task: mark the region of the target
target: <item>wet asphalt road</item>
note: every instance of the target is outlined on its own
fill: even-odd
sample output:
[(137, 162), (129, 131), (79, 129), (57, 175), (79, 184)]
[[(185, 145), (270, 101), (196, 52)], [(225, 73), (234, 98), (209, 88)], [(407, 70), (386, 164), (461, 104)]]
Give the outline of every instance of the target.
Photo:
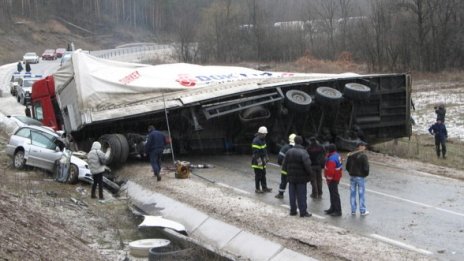
[[(387, 166), (383, 163), (371, 162), (371, 175), (367, 178), (366, 189), (366, 204), (371, 214), (365, 217), (361, 217), (358, 212), (356, 216), (350, 215), (349, 194), (349, 177), (345, 174), (339, 187), (343, 212), (343, 216), (338, 218), (326, 216), (323, 211), (329, 207), (329, 195), (326, 185), (323, 186), (323, 199), (314, 200), (308, 197), (308, 206), (315, 219), (337, 226), (405, 248), (420, 252), (442, 260), (464, 260), (464, 189), (462, 181), (431, 175), (401, 168), (401, 166)], [(261, 194), (254, 194), (254, 174), (250, 165), (250, 155), (220, 155), (214, 156), (179, 157), (178, 159), (189, 161), (193, 164), (213, 164), (215, 168), (191, 169), (194, 176), (202, 177), (205, 182), (211, 181), (220, 186), (230, 187), (241, 193), (247, 194), (266, 203), (282, 207), (282, 211), (288, 211), (288, 193), (283, 200), (274, 198), (280, 182), (280, 168), (273, 166), (268, 166), (267, 179), (269, 186), (274, 189), (271, 193)], [(24, 106), (17, 103), (9, 93), (8, 86), (2, 85), (3, 95), (0, 99), (0, 111), (4, 114), (24, 114)], [(36, 65), (32, 65), (32, 72), (46, 75), (58, 68), (60, 62), (54, 61), (44, 61)], [(7, 84), (12, 73), (16, 67), (11, 65), (0, 70), (0, 79), (1, 83)], [(271, 162), (277, 162), (274, 157)], [(308, 195), (311, 187), (308, 186)]]
[[(329, 207), (329, 192), (324, 181), (322, 199), (310, 199), (311, 189), (308, 185), (308, 206), (314, 217), (319, 220), (337, 226), (405, 248), (429, 255), (433, 258), (445, 260), (464, 260), (464, 203), (464, 189), (462, 181), (421, 173), (416, 171), (403, 169), (399, 166), (390, 167), (382, 163), (371, 162), (371, 175), (367, 178), (366, 189), (366, 205), (371, 214), (367, 216), (360, 216), (359, 211), (356, 216), (352, 216), (349, 200), (349, 177), (345, 173), (340, 184), (339, 189), (342, 204), (343, 216), (338, 218), (325, 215), (323, 211)], [(246, 155), (179, 157), (179, 159), (190, 161), (192, 165), (199, 164), (213, 164), (215, 168), (192, 168), (193, 176), (200, 176), (214, 182), (218, 185), (234, 188), (241, 193), (247, 194), (269, 204), (281, 206), (284, 211), (288, 211), (288, 190), (283, 200), (274, 198), (280, 182), (280, 175), (279, 168), (274, 166), (268, 166), (267, 177), (268, 186), (274, 189), (271, 193), (261, 194), (254, 194), (254, 175), (250, 165), (250, 157)]]

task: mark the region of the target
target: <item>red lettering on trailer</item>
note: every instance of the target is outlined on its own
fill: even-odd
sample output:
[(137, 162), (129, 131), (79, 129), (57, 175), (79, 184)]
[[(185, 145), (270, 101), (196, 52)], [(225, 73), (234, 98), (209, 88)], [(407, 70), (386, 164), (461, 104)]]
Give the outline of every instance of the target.
[(124, 84), (128, 84), (133, 81), (141, 77), (140, 76), (140, 75), (138, 71), (135, 71), (130, 74), (119, 80), (120, 83)]

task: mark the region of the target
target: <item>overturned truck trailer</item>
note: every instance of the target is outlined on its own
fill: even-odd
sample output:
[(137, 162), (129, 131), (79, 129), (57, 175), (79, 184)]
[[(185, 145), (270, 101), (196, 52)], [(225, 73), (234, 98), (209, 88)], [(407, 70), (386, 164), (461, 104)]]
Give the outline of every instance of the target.
[(244, 152), (250, 150), (250, 141), (260, 125), (267, 126), (269, 133), (267, 139), (271, 151), (277, 151), (280, 145), (286, 141), (289, 133), (296, 133), (304, 137), (315, 136), (322, 142), (334, 142), (342, 148), (348, 149), (360, 137), (371, 144), (411, 135), (410, 108), (411, 79), (408, 74), (390, 74), (360, 75), (351, 73), (343, 74), (309, 74), (260, 71), (242, 67), (204, 66), (189, 64), (168, 64), (155, 66), (111, 61), (97, 58), (76, 50), (70, 60), (52, 76), (37, 84), (49, 87), (35, 88), (33, 95), (33, 115), (47, 125), (61, 126), (73, 139), (81, 149), (88, 150), (92, 141), (99, 140), (112, 149), (112, 162), (119, 164), (124, 163), (128, 156), (142, 154), (148, 124), (162, 130), (170, 130), (173, 150), (179, 153), (228, 151), (233, 152)]

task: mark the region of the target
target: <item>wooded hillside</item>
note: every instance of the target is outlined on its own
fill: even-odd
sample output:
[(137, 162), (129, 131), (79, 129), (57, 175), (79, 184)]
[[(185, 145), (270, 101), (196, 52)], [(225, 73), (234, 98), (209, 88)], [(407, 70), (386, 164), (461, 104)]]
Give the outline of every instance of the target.
[(109, 34), (121, 26), (152, 31), (154, 41), (161, 36), (168, 37), (177, 43), (182, 59), (188, 62), (217, 62), (224, 63), (250, 60), (262, 62), (273, 61), (293, 61), (303, 56), (330, 60), (345, 59), (367, 64), (370, 71), (405, 71), (409, 70), (430, 71), (438, 71), (464, 67), (464, 1), (459, 0), (257, 0), (55, 0), (1, 0), (0, 5), (0, 27), (5, 35), (18, 20), (24, 18), (43, 23), (52, 18), (82, 28), (74, 32), (91, 37), (101, 34)]

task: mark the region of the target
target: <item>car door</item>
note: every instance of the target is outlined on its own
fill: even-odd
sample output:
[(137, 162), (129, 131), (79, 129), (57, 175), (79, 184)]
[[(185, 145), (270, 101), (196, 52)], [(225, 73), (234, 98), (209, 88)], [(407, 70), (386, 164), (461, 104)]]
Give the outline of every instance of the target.
[(16, 131), (16, 133), (11, 136), (9, 142), (7, 146), (7, 152), (10, 152), (9, 155), (13, 156), (15, 151), (18, 147), (22, 147), (24, 150), (24, 157), (26, 161), (26, 165), (34, 166), (34, 164), (33, 159), (29, 158), (31, 143), (31, 132), (29, 128), (20, 128), (20, 129)]
[(31, 139), (32, 143), (30, 151), (30, 157), (34, 159), (35, 166), (47, 170), (52, 171), (54, 167), (55, 161), (61, 157), (62, 152), (56, 149), (57, 147), (53, 140), (56, 139), (52, 136), (43, 132), (32, 130), (31, 133)]

